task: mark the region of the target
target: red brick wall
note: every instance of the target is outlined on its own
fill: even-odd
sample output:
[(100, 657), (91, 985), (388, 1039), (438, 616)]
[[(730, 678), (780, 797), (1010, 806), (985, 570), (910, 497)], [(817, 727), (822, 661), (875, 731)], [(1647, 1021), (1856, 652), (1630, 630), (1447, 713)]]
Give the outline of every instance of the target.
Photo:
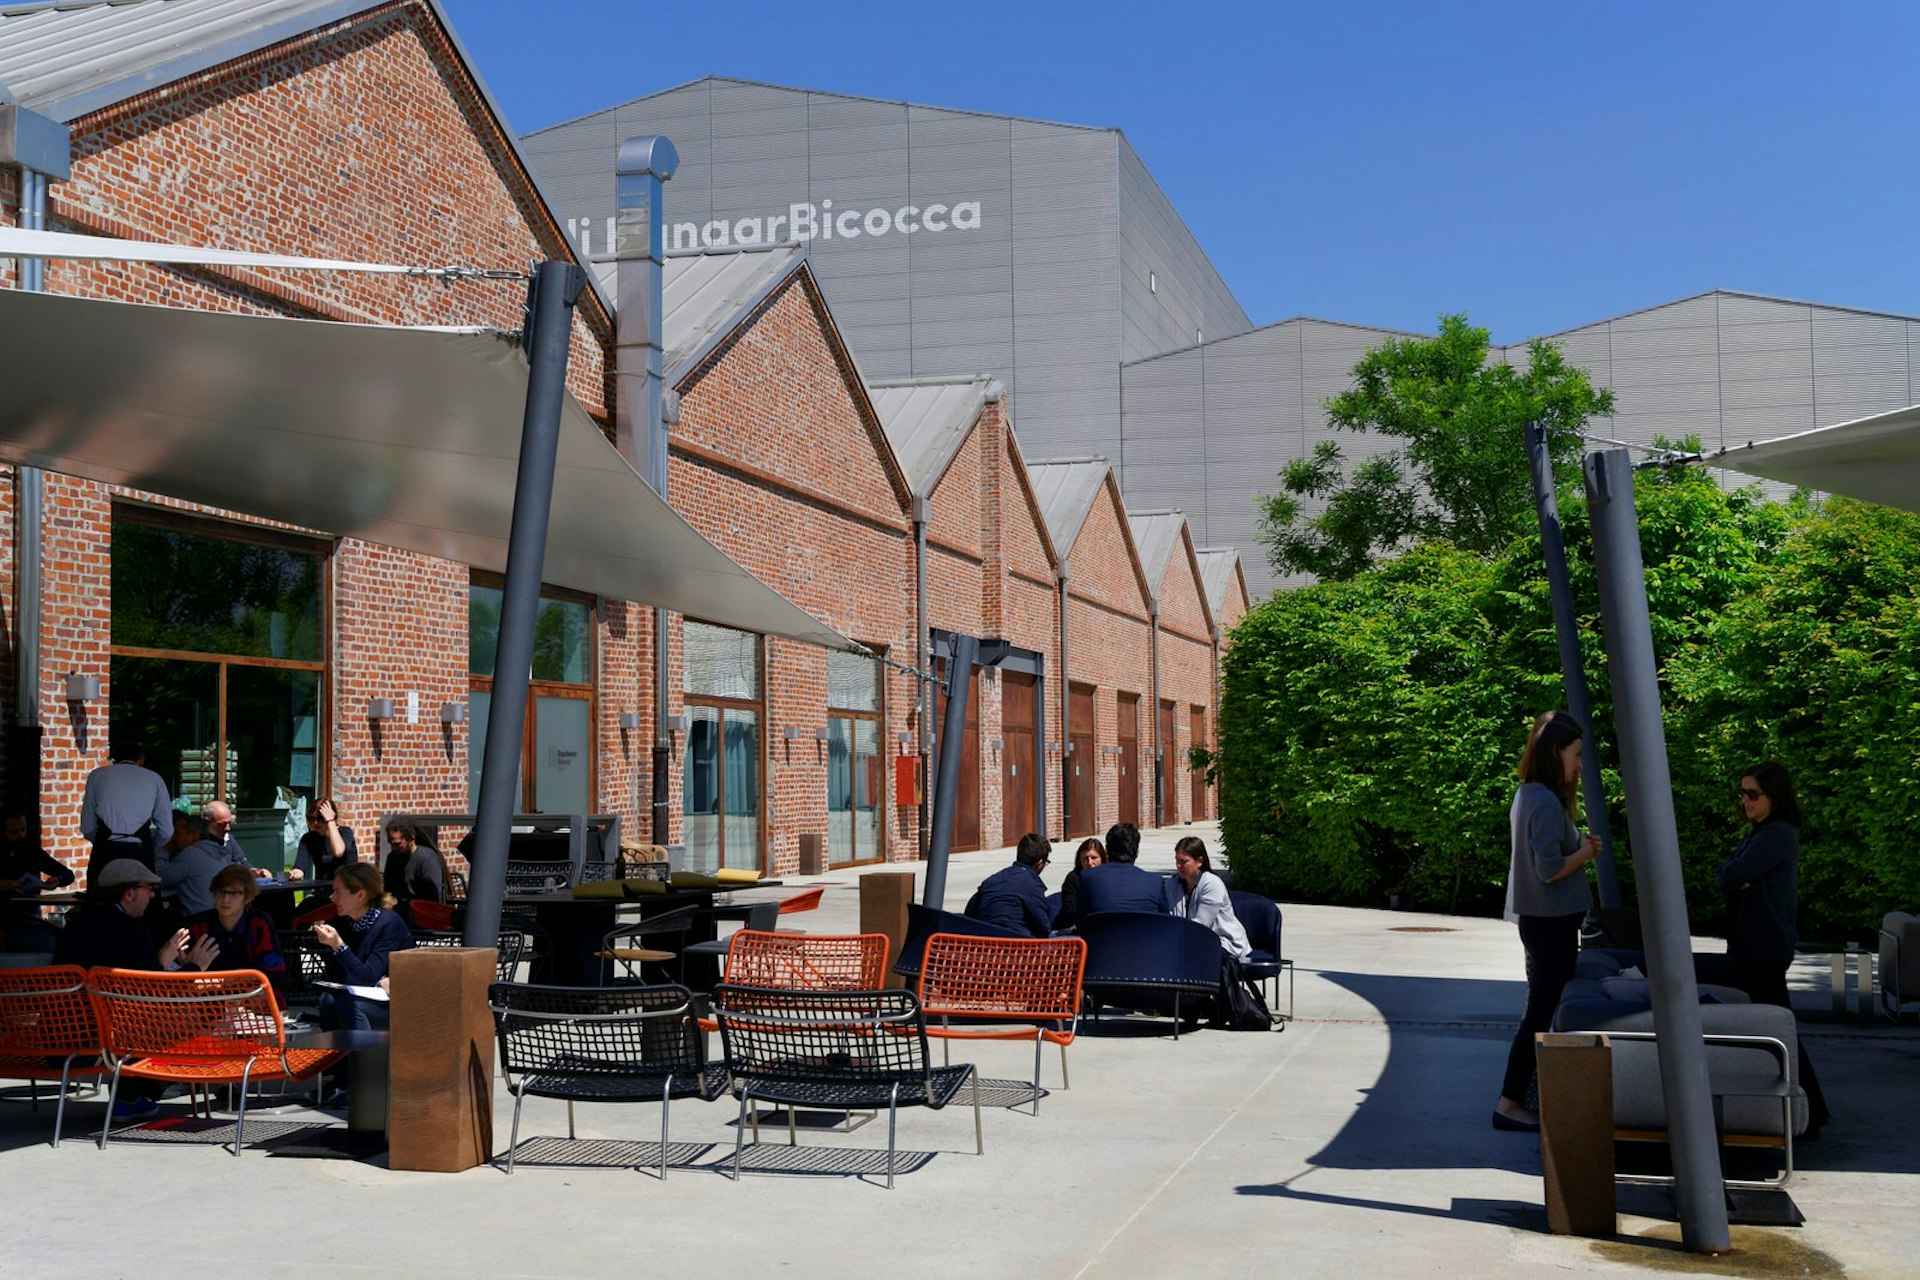
[[(812, 280), (803, 272), (781, 289), (711, 359), (680, 383), (681, 413), (670, 464), (669, 495), (676, 508), (715, 543), (776, 590), (857, 641), (908, 658), (914, 650), (913, 549), (902, 481), (869, 402), (825, 325)], [(796, 869), (799, 834), (826, 831), (827, 754), (815, 735), (827, 720), (825, 654), (812, 646), (770, 638), (765, 647), (763, 740), (766, 760), (763, 818), (768, 868), (776, 874)], [(915, 725), (913, 681), (891, 674), (881, 738), (890, 762), (898, 733)], [(888, 858), (911, 857), (916, 850), (917, 811), (912, 807), (887, 807)]]
[[(564, 255), (566, 248), (425, 5), (400, 2), (74, 120), (73, 177), (51, 188), (50, 222), (56, 229), (379, 262), (522, 267), (535, 257)], [(331, 560), (335, 647), (329, 673), (330, 785), (350, 821), (371, 835), (378, 812), (403, 808), (460, 809), (466, 805), (466, 727), (444, 734), (436, 714), (440, 703), (466, 697), (466, 568), (350, 541)], [(81, 752), (61, 684), (67, 671), (108, 674), (110, 491), (90, 482), (49, 475), (44, 539), (42, 655), (43, 815), (51, 847), (63, 857), (80, 858), (77, 813), (85, 773), (105, 760), (112, 689), (87, 708), (87, 749)], [(380, 276), (61, 262), (48, 264), (50, 292), (195, 308), (396, 323), (518, 325), (524, 286), (514, 281), (456, 286)], [(588, 412), (606, 416), (611, 322), (589, 298), (575, 323), (570, 386)], [(420, 693), (423, 723), (385, 725), (377, 752), (365, 714), (366, 698)], [(608, 777), (615, 758), (602, 737), (602, 795), (631, 789), (623, 769)], [(0, 524), (0, 574), (12, 596), (11, 512)], [(0, 177), (0, 218), (14, 220), (16, 183)], [(603, 695), (603, 722), (622, 708)], [(629, 660), (609, 641), (612, 661)]]
[[(1151, 701), (1151, 639), (1147, 606), (1138, 577), (1126, 517), (1111, 475), (1107, 476), (1070, 553), (1067, 674), (1070, 682), (1094, 685), (1096, 796), (1095, 831), (1101, 832), (1118, 818), (1119, 767), (1116, 758), (1099, 754), (1098, 747), (1117, 742), (1117, 691), (1137, 693), (1144, 709)], [(1150, 789), (1143, 785), (1142, 817), (1144, 826), (1152, 813)]]

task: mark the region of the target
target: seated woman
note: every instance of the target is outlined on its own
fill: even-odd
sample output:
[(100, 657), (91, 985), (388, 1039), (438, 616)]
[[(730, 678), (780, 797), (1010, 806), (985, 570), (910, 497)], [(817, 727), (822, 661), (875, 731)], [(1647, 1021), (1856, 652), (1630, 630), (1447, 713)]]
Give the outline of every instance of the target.
[(1105, 861), (1105, 850), (1098, 838), (1090, 837), (1083, 840), (1076, 851), (1073, 867), (1068, 871), (1061, 885), (1061, 909), (1055, 924), (1055, 930), (1067, 930), (1076, 926), (1079, 915), (1079, 899), (1080, 877), (1084, 870), (1102, 865)]
[(187, 928), (192, 945), (185, 956), (186, 963), (203, 970), (258, 970), (267, 976), (278, 996), (283, 990), (287, 972), (271, 919), (251, 905), (259, 893), (258, 881), (248, 868), (233, 863), (215, 873), (209, 886), (215, 907), (188, 918)]
[(332, 799), (323, 797), (309, 804), (307, 811), (308, 831), (300, 838), (294, 867), (286, 874), (289, 880), (330, 880), (339, 866), (359, 861), (353, 830), (339, 823), (337, 807)]
[[(389, 954), (413, 947), (412, 934), (393, 907), (394, 899), (382, 891), (380, 873), (368, 863), (358, 862), (341, 865), (335, 872), (331, 901), (339, 914), (334, 922), (320, 922), (313, 926), (316, 939), (329, 951), (328, 978), (332, 981), (363, 987), (382, 986), (388, 975)], [(352, 992), (329, 990), (321, 999), (319, 1014), (322, 1025), (330, 1029), (368, 1029), (388, 1026), (388, 1003), (356, 997)]]
[(1250, 957), (1252, 949), (1244, 929), (1234, 914), (1229, 893), (1220, 877), (1212, 872), (1204, 841), (1189, 835), (1175, 845), (1175, 866), (1178, 882), (1171, 913), (1205, 925), (1215, 933), (1225, 955), (1237, 963)]

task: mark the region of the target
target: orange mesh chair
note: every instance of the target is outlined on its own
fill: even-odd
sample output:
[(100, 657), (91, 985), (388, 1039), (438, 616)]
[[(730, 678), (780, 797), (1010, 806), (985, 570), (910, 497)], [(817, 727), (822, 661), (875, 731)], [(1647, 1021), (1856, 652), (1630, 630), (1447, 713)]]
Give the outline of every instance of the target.
[(818, 886), (793, 895), (780, 901), (779, 906), (779, 914), (793, 914), (818, 909), (825, 891), (825, 886)]
[[(918, 997), (928, 1022), (927, 1035), (947, 1039), (1034, 1039), (1033, 1109), (1036, 1116), (1039, 1106), (1042, 1045), (1049, 1042), (1060, 1045), (1063, 1087), (1068, 1087), (1066, 1049), (1076, 1036), (1087, 950), (1085, 941), (1077, 937), (1034, 939), (998, 938), (941, 933), (928, 939), (918, 983)], [(966, 1025), (952, 1026), (953, 1019), (966, 1019)], [(1028, 1023), (1032, 1026), (1010, 1026), (1006, 1023)]]
[(743, 929), (733, 934), (725, 968), (725, 982), (730, 985), (805, 990), (874, 990), (884, 988), (888, 940), (885, 934), (826, 935), (767, 932)]
[[(59, 1146), (69, 1085), (74, 1076), (99, 1077), (108, 1069), (99, 1062), (101, 1039), (87, 991), (85, 972), (78, 966), (66, 965), (18, 969), (0, 969), (0, 1077), (31, 1081), (33, 1103), (37, 1110), (39, 1081), (58, 1080), (59, 1089), (52, 1146)], [(60, 1058), (58, 1070), (51, 1063)], [(76, 1059), (88, 1060), (76, 1066)]]
[(232, 1154), (241, 1155), (247, 1086), (258, 1081), (298, 1081), (310, 1078), (345, 1056), (332, 1050), (288, 1049), (278, 1005), (265, 976), (258, 971), (160, 972), (96, 968), (86, 978), (111, 1074), (107, 1114), (98, 1143), (105, 1148), (111, 1127), (112, 1106), (122, 1075), (189, 1085), (237, 1085), (240, 1089)]

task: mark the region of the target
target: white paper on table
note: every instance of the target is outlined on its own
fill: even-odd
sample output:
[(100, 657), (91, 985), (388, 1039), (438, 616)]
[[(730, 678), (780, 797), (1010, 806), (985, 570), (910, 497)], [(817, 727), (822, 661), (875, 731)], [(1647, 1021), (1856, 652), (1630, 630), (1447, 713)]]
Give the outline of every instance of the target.
[(387, 991), (377, 986), (362, 986), (322, 980), (316, 982), (315, 986), (345, 991), (359, 998), (382, 1002), (389, 1002), (389, 995)]

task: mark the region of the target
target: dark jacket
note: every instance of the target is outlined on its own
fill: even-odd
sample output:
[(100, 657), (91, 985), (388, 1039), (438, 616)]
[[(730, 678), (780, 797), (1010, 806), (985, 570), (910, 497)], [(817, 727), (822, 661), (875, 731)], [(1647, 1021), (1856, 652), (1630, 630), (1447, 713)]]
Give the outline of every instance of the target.
[(1737, 964), (1758, 967), (1782, 967), (1791, 964), (1797, 942), (1797, 828), (1786, 821), (1773, 819), (1759, 825), (1736, 846), (1734, 855), (1718, 867), (1718, 879), (1729, 900), (1728, 955)]
[(89, 967), (100, 966), (140, 970), (159, 970), (158, 948), (144, 920), (130, 915), (115, 901), (95, 900), (82, 907), (59, 933), (54, 949), (54, 963)]
[(1169, 911), (1168, 887), (1164, 877), (1144, 870), (1132, 863), (1109, 863), (1085, 870), (1080, 876), (1078, 914), (1081, 919), (1098, 912), (1121, 911), (1165, 913)]
[(343, 946), (329, 958), (327, 967), (331, 979), (352, 985), (373, 986), (388, 975), (388, 958), (392, 952), (413, 948), (412, 935), (402, 917), (394, 910), (373, 907), (357, 922), (341, 917), (332, 922), (341, 934)]
[(215, 971), (254, 970), (264, 973), (277, 992), (283, 990), (287, 974), (285, 961), (280, 951), (272, 920), (257, 908), (249, 907), (244, 911), (231, 933), (221, 926), (217, 911), (208, 911), (196, 915), (187, 921), (190, 938), (189, 948), (203, 936), (211, 936), (220, 951), (210, 968)]
[(1029, 867), (1016, 863), (989, 876), (969, 900), (965, 912), (966, 916), (1016, 932), (1038, 937), (1047, 937), (1051, 924), (1045, 888), (1039, 876)]
[(296, 854), (295, 867), (307, 877), (316, 880), (330, 880), (338, 866), (358, 861), (358, 853), (353, 830), (343, 825), (338, 828), (345, 849), (337, 859), (324, 832), (309, 831), (301, 836)]

